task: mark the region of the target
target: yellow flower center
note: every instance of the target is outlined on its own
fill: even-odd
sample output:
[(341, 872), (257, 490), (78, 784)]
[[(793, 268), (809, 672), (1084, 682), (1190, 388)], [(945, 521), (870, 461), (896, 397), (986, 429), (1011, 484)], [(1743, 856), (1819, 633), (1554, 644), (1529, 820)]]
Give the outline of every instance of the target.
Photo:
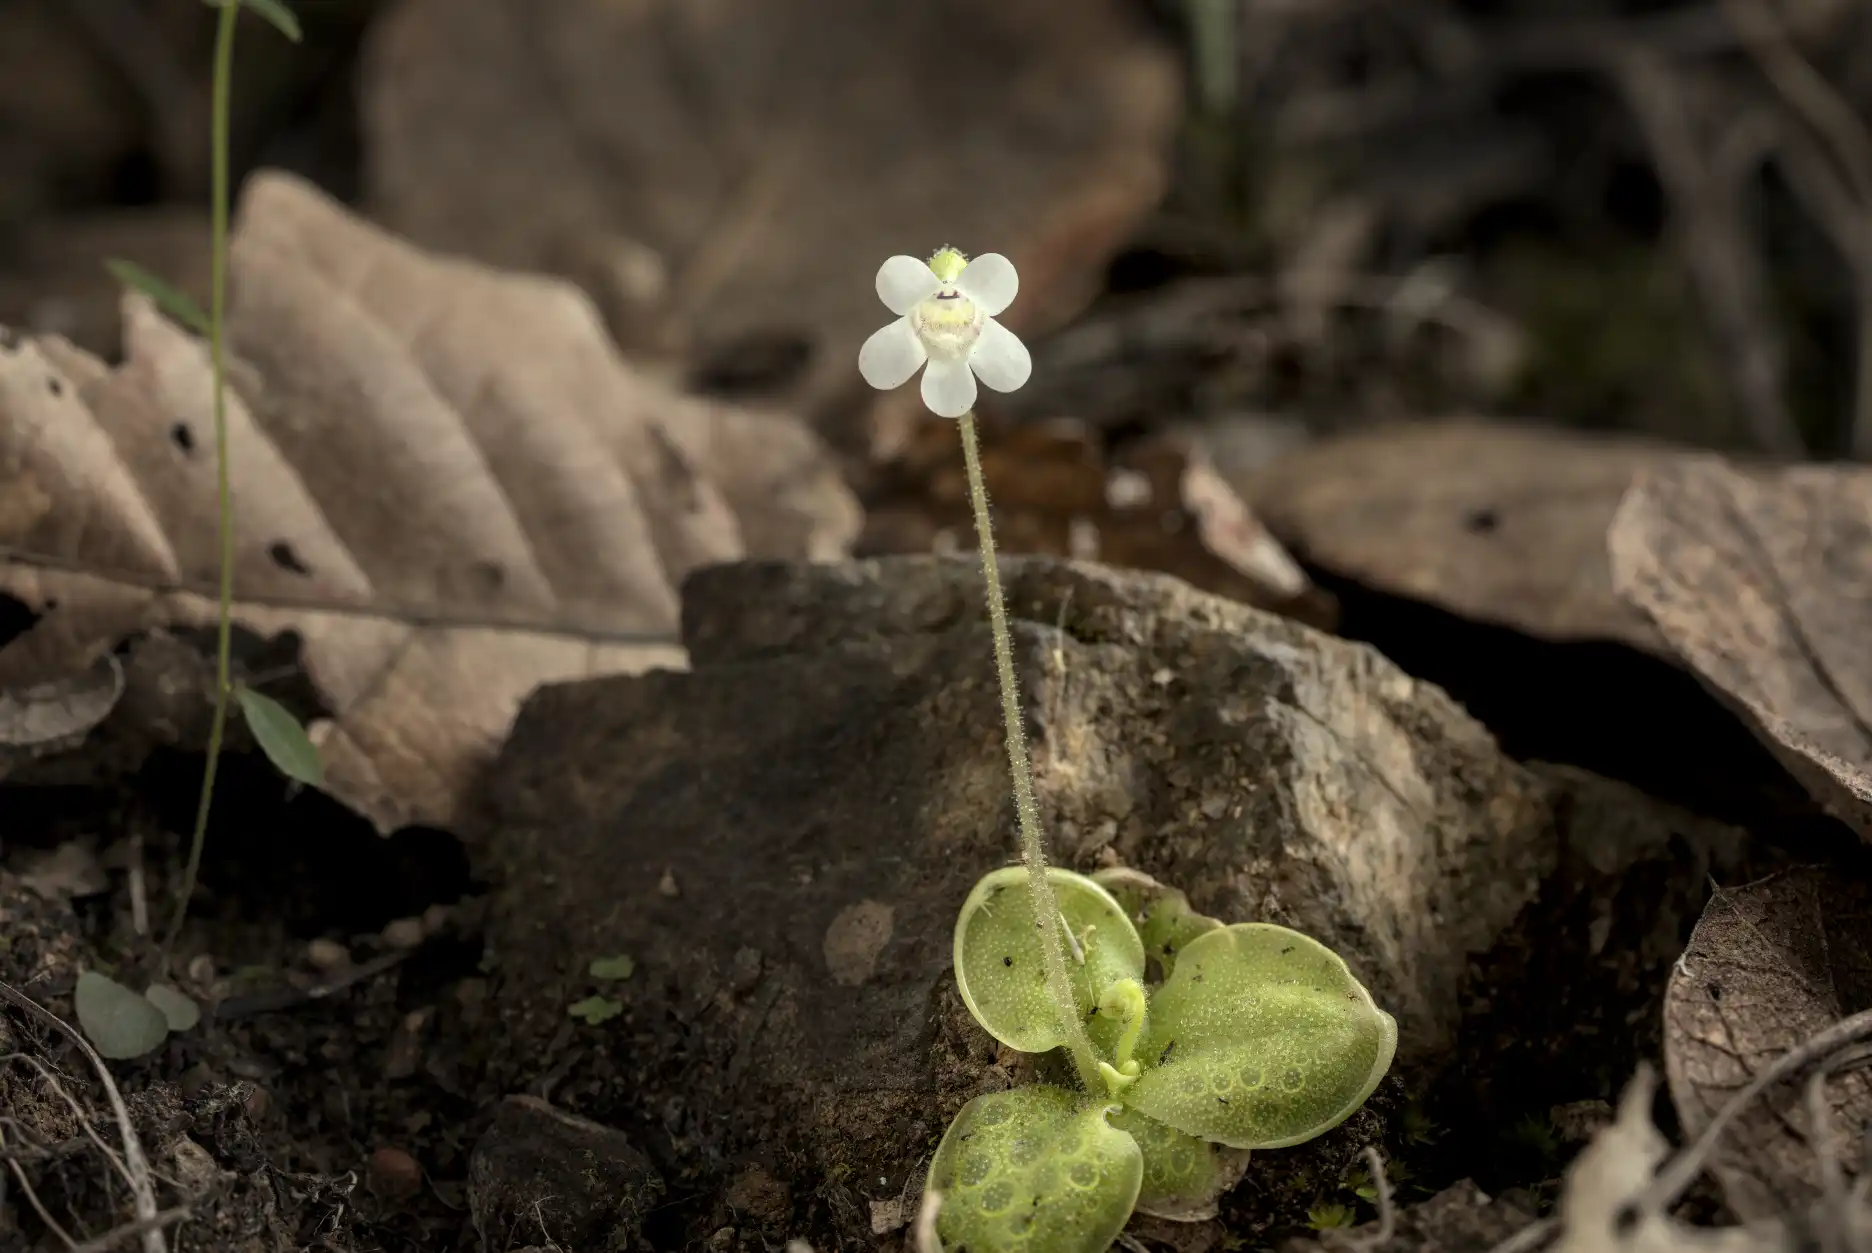
[(949, 246), (943, 246), (928, 260), (929, 267), (944, 284), (952, 283), (960, 275), (968, 260), (965, 254), (959, 250)]

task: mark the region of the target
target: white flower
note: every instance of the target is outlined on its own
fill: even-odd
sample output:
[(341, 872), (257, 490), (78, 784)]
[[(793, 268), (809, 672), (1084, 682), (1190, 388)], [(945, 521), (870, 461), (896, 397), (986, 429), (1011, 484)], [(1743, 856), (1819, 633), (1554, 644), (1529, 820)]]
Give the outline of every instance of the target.
[(970, 261), (954, 248), (943, 248), (926, 263), (908, 255), (891, 256), (877, 273), (876, 288), (883, 303), (900, 318), (871, 335), (860, 350), (859, 368), (866, 381), (878, 389), (896, 389), (928, 362), (921, 385), (922, 398), (933, 414), (958, 419), (973, 407), (977, 395), (976, 378), (998, 392), (1010, 392), (1024, 385), (1032, 372), (1031, 358), (1023, 343), (994, 319), (1012, 303), (1019, 286), (1014, 265), (1000, 254), (983, 254)]

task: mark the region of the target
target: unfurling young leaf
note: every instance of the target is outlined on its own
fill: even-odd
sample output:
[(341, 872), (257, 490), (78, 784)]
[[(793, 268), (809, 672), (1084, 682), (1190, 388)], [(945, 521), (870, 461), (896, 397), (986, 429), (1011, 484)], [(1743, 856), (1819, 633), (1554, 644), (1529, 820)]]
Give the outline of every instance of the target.
[(296, 15), (280, 0), (204, 0), (211, 7), (223, 7), (229, 3), (237, 3), (264, 19), (290, 41), (297, 43), (302, 41), (302, 30)]
[(1270, 1148), (1298, 1144), (1333, 1128), (1365, 1102), (1390, 1066), (1398, 1039), (1395, 1019), (1377, 1007), (1337, 954), (1304, 934), (1271, 924), (1235, 924), (1200, 936), (1180, 954), (1173, 973), (1151, 1000), (1148, 1030), (1138, 1050), (1146, 1068), (1124, 1096), (1129, 1107), (1194, 1136), (1239, 1148)]
[(122, 284), (146, 296), (164, 313), (196, 334), (205, 337), (210, 333), (210, 319), (190, 296), (136, 263), (121, 259), (110, 259), (105, 262), (106, 269)]
[(96, 971), (85, 971), (79, 976), (74, 993), (75, 1014), (84, 1033), (102, 1057), (114, 1060), (134, 1058), (150, 1053), (160, 1046), (171, 1029), (165, 1014), (145, 996)]
[(246, 721), (262, 751), (281, 773), (294, 780), (313, 787), (324, 787), (324, 769), (316, 748), (297, 719), (279, 703), (243, 684), (236, 687), (236, 694)]
[[(954, 935), (954, 961), (959, 991), (974, 1017), (995, 1039), (1024, 1052), (1041, 1053), (1065, 1043), (1046, 984), (1043, 950), (1022, 867), (1005, 867), (981, 878), (960, 910)], [(1047, 870), (1068, 935), (1068, 969), (1082, 1022), (1110, 986), (1124, 979), (1141, 980), (1144, 972), (1144, 949), (1123, 910), (1109, 893), (1085, 876), (1054, 867)], [(1091, 1032), (1096, 1043), (1101, 1033), (1095, 1019)]]
[(1161, 883), (1143, 872), (1127, 867), (1110, 867), (1096, 872), (1090, 877), (1114, 896), (1135, 925), (1148, 958), (1158, 962), (1163, 978), (1167, 978), (1174, 969), (1176, 955), (1200, 935), (1224, 926), (1219, 920), (1196, 912), (1182, 891)]
[(941, 1198), (935, 1227), (943, 1250), (991, 1250), (997, 1253), (1104, 1253), (1123, 1228), (1136, 1201), (1144, 1171), (1136, 1140), (1106, 1122), (1112, 1106), (1051, 1085), (1034, 1085), (975, 1097), (956, 1115), (931, 1161), (926, 1188)]

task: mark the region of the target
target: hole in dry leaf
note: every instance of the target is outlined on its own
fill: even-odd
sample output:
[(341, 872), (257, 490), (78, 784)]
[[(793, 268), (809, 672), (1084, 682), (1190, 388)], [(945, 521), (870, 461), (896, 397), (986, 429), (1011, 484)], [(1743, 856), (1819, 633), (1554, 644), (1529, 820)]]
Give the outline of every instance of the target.
[(505, 577), (504, 569), (498, 563), (488, 562), (477, 562), (471, 568), (473, 575), (483, 586), (483, 590), (489, 593), (497, 593), (504, 587)]
[(51, 395), (55, 397), (61, 397), (63, 394), (63, 384), (55, 375), (47, 378), (48, 389)]
[(32, 627), (40, 616), (23, 602), (8, 596), (0, 595), (0, 647), (4, 647), (9, 642)]
[(1485, 508), (1473, 511), (1466, 517), (1464, 523), (1465, 529), (1474, 534), (1491, 534), (1498, 529), (1500, 522), (1499, 516), (1494, 509)]
[(277, 541), (268, 546), (268, 555), (276, 565), (292, 573), (302, 576), (310, 576), (312, 572), (299, 558), (288, 542)]
[(194, 451), (195, 443), (191, 430), (186, 424), (178, 423), (171, 427), (169, 434), (172, 442), (183, 454), (189, 454)]

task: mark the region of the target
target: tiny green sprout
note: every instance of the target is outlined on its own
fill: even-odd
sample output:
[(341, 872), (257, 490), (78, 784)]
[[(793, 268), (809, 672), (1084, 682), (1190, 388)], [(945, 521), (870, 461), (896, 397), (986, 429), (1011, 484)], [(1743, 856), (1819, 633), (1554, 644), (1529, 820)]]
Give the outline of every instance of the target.
[(634, 974), (635, 962), (630, 956), (621, 954), (611, 957), (595, 959), (589, 964), (588, 973), (592, 978), (609, 981), (617, 981), (628, 980)]
[(1399, 1119), (1400, 1131), (1406, 1142), (1413, 1145), (1426, 1145), (1438, 1138), (1439, 1133), (1436, 1123), (1418, 1102), (1412, 1101), (1403, 1110)]
[(1308, 1226), (1314, 1230), (1321, 1231), (1338, 1228), (1349, 1228), (1355, 1224), (1355, 1211), (1353, 1207), (1340, 1202), (1322, 1202), (1314, 1205), (1307, 1211)]
[(618, 1001), (599, 995), (594, 995), (574, 1003), (568, 1007), (568, 1014), (591, 1025), (598, 1025), (618, 1016), (623, 1011), (623, 1005)]

